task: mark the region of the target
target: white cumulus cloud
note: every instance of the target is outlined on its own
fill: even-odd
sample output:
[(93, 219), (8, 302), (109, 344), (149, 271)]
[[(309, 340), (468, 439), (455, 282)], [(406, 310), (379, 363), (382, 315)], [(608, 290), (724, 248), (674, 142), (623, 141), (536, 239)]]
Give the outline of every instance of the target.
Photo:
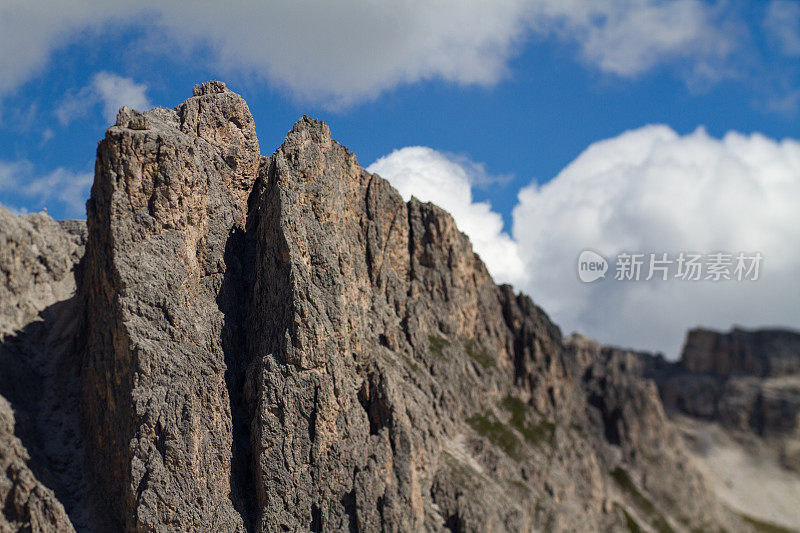
[[(549, 182), (541, 186), (533, 184), (521, 190), (514, 214), (514, 237), (531, 276), (525, 288), (567, 330), (578, 330), (605, 342), (663, 351), (669, 356), (678, 356), (685, 329), (698, 325), (728, 329), (735, 324), (752, 327), (774, 325), (800, 326), (800, 247), (800, 143), (793, 140), (776, 141), (757, 134), (747, 136), (732, 132), (717, 140), (701, 129), (682, 137), (667, 126), (647, 126), (592, 145)], [(682, 281), (618, 282), (611, 271), (605, 280), (583, 285), (576, 276), (576, 259), (583, 249), (594, 249), (612, 262), (620, 252), (662, 253), (697, 252), (762, 252), (761, 279), (741, 282)]]
[(86, 115), (95, 105), (101, 105), (104, 119), (109, 122), (113, 122), (119, 109), (124, 106), (143, 111), (147, 110), (152, 107), (146, 95), (147, 86), (136, 82), (130, 78), (120, 76), (111, 72), (101, 71), (94, 75), (90, 83), (76, 93), (68, 94), (56, 109), (56, 115), (61, 123), (66, 125), (74, 119)]
[(481, 257), (496, 280), (520, 284), (523, 280), (525, 271), (516, 246), (508, 234), (503, 232), (503, 221), (501, 216), (493, 211), (489, 202), (476, 202), (472, 195), (472, 186), (486, 183), (488, 177), (482, 167), (460, 157), (442, 153), (427, 147), (416, 146), (400, 149), (380, 158), (368, 167), (369, 172), (377, 173), (391, 182), (407, 202), (412, 195), (423, 201), (435, 203), (452, 214), (459, 228), (470, 236), (474, 249)]

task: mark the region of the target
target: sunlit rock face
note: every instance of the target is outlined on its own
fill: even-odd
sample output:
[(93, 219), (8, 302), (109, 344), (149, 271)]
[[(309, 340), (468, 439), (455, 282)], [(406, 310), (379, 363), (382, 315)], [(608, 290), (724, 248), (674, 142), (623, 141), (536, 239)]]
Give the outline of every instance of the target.
[(272, 156), (262, 157), (248, 105), (220, 82), (207, 82), (175, 110), (122, 111), (100, 144), (86, 223), (57, 223), (42, 215), (15, 216), (0, 210), (0, 270), (2, 278), (0, 389), (0, 466), (0, 498), (18, 503), (0, 508), (0, 525), (14, 529), (293, 531), (456, 530), (460, 531), (605, 530), (629, 527), (742, 530), (749, 526), (719, 503), (688, 460), (681, 438), (667, 417), (655, 384), (646, 377), (649, 358), (575, 337), (567, 339), (531, 299), (495, 282), (447, 212), (412, 198), (408, 203), (384, 179), (361, 168), (353, 154), (333, 140), (327, 124), (303, 116)]

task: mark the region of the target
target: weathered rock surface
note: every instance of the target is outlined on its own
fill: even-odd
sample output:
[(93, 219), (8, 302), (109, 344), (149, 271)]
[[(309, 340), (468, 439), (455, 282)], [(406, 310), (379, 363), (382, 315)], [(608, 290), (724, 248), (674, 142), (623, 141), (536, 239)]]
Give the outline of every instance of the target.
[(43, 214), (16, 216), (0, 207), (0, 361), (0, 519), (0, 530), (69, 531), (74, 527), (63, 506), (69, 507), (77, 521), (83, 520), (88, 502), (80, 509), (71, 505), (76, 501), (66, 493), (83, 494), (79, 483), (83, 463), (78, 459), (82, 451), (76, 418), (63, 410), (64, 406), (72, 407), (77, 387), (73, 339), (77, 332), (77, 309), (74, 304), (75, 282), (74, 270), (84, 251), (86, 225), (79, 221), (55, 221)]
[[(29, 360), (38, 371), (0, 382), (0, 394), (32, 421), (25, 427), (0, 426), (3, 451), (32, 472), (27, 482), (32, 521), (85, 530), (311, 531), (436, 530), (471, 531), (748, 529), (748, 525), (718, 502), (689, 461), (680, 436), (667, 419), (654, 383), (646, 379), (648, 359), (575, 336), (567, 340), (532, 299), (496, 284), (450, 216), (436, 206), (402, 198), (385, 180), (362, 169), (353, 154), (333, 140), (326, 124), (303, 117), (271, 157), (261, 157), (252, 118), (243, 100), (219, 82), (208, 82), (175, 110), (155, 109), (142, 114), (124, 108), (100, 145), (88, 214), (85, 255), (80, 231), (66, 231), (52, 242), (41, 275), (24, 278), (42, 247), (32, 229), (25, 238), (12, 236), (21, 218), (0, 212), (0, 238), (19, 243), (12, 254), (0, 253), (0, 271), (7, 272), (3, 305), (4, 351), (13, 345), (15, 361)], [(16, 383), (44, 384), (39, 399), (12, 394)], [(20, 516), (0, 506), (0, 524), (7, 529), (21, 529)], [(53, 425), (61, 446), (40, 443)], [(63, 252), (69, 259), (62, 267), (52, 261)], [(43, 217), (42, 224), (62, 226)]]
[(63, 507), (51, 490), (38, 481), (28, 465), (30, 457), (19, 439), (14, 435), (15, 421), (11, 407), (7, 400), (0, 395), (0, 473), (0, 502), (3, 502), (0, 530), (5, 531), (23, 530), (40, 532), (61, 530), (72, 531), (72, 525)]
[(245, 102), (217, 81), (196, 88), (194, 96), (174, 110), (156, 109), (143, 115), (123, 109), (99, 146), (95, 180), (87, 207), (89, 233), (81, 289), (87, 311), (85, 357), (83, 363), (86, 431), (95, 454), (93, 467), (120, 525), (128, 529), (185, 528), (191, 530), (232, 530), (245, 528), (238, 507), (243, 503), (231, 484), (233, 443), (231, 401), (226, 380), (226, 358), (235, 358), (238, 347), (232, 342), (236, 327), (226, 324), (239, 302), (231, 281), (236, 275), (236, 240), (245, 227), (247, 195), (255, 180), (261, 160), (253, 122)]
[(784, 330), (765, 330), (747, 331), (738, 328), (726, 333), (702, 329), (694, 329), (688, 333), (680, 363), (681, 368), (688, 373), (700, 374), (705, 373), (724, 378), (732, 376), (778, 377), (800, 374), (800, 333)]
[(75, 293), (75, 280), (72, 270), (82, 256), (86, 237), (85, 223), (78, 221), (67, 221), (57, 222), (46, 215), (38, 214), (15, 216), (0, 205), (0, 318), (0, 342), (13, 332), (36, 320), (40, 312), (56, 302), (68, 299)]
[[(636, 509), (657, 530), (679, 529), (692, 523), (690, 529), (712, 530), (716, 528), (741, 530), (744, 526), (730, 521), (709, 492), (704, 481), (689, 461), (682, 439), (670, 422), (662, 406), (655, 383), (643, 377), (650, 365), (652, 356), (611, 347), (606, 347), (578, 334), (565, 339), (565, 347), (575, 360), (588, 363), (583, 375), (588, 405), (597, 409), (589, 413), (594, 420), (595, 433), (602, 432), (607, 442), (613, 445), (609, 450), (622, 456), (621, 465), (636, 465), (634, 476), (641, 475), (641, 484), (631, 484), (631, 474), (618, 466), (612, 471), (612, 475)], [(703, 517), (700, 525), (691, 521), (691, 517)], [(670, 516), (677, 519), (678, 525), (670, 520)]]

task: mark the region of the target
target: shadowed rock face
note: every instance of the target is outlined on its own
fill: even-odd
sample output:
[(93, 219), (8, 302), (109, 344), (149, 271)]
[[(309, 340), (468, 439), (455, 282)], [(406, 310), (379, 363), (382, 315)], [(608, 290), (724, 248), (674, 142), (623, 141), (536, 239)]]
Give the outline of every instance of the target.
[[(3, 450), (12, 450), (14, 463), (30, 469), (26, 487), (38, 487), (27, 514), (0, 509), (0, 524), (46, 530), (45, 523), (91, 530), (364, 530), (602, 530), (648, 524), (655, 529), (747, 528), (716, 501), (687, 462), (681, 442), (667, 420), (654, 384), (642, 378), (641, 358), (574, 337), (565, 346), (559, 329), (528, 297), (496, 284), (450, 216), (436, 206), (402, 198), (385, 180), (362, 169), (353, 154), (333, 140), (326, 124), (303, 117), (272, 156), (262, 158), (247, 104), (218, 81), (195, 87), (194, 96), (173, 110), (158, 109), (142, 114), (124, 108), (100, 145), (92, 194), (87, 206), (88, 241), (73, 253), (64, 270), (78, 277), (77, 294), (56, 292), (40, 304), (19, 289), (2, 309), (3, 324), (34, 361), (47, 361), (47, 350), (24, 333), (36, 312), (51, 313), (42, 328), (61, 332), (57, 363), (70, 372), (39, 371), (44, 401), (23, 400), (2, 380), (0, 392), (19, 413), (31, 415), (28, 433), (1, 423)], [(69, 391), (75, 420), (61, 429), (66, 447), (37, 446), (35, 435), (46, 435), (59, 412), (51, 391)], [(0, 495), (19, 480), (0, 473)], [(0, 254), (3, 272), (20, 262)], [(52, 239), (69, 244), (74, 234), (65, 230)], [(15, 224), (22, 219), (1, 212), (0, 223)], [(33, 250), (26, 240), (12, 237), (18, 249)], [(73, 316), (72, 327), (54, 326)]]
[(63, 406), (72, 406), (77, 390), (76, 358), (70, 360), (71, 340), (77, 332), (76, 309), (71, 298), (75, 291), (74, 267), (83, 253), (86, 235), (85, 224), (77, 221), (56, 222), (45, 215), (35, 214), (16, 217), (0, 206), (0, 530), (72, 531), (72, 522), (65, 511), (65, 503), (80, 522), (82, 513), (68, 493), (83, 495), (83, 490), (78, 481), (80, 468), (69, 467), (82, 451), (80, 438), (74, 436), (78, 420), (61, 410)]
[(11, 406), (5, 398), (0, 397), (0, 468), (3, 473), (0, 479), (0, 500), (4, 503), (2, 519), (3, 530), (16, 530), (26, 528), (43, 531), (59, 529), (73, 531), (72, 526), (62, 504), (56, 499), (52, 491), (37, 480), (27, 464), (30, 457), (20, 440), (14, 435), (15, 421)]

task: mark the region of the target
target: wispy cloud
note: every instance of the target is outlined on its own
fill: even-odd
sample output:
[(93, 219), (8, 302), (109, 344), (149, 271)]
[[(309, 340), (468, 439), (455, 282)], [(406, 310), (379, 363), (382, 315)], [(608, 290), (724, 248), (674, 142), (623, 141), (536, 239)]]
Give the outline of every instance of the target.
[(768, 36), (779, 48), (782, 53), (790, 57), (800, 56), (800, 3), (795, 1), (783, 0), (772, 0), (767, 9), (763, 24)]
[(601, 71), (624, 77), (637, 76), (658, 66), (675, 62), (687, 62), (694, 74), (701, 72), (716, 77), (739, 45), (740, 29), (733, 25), (733, 15), (698, 0), (682, 0), (665, 2), (651, 1), (631, 1), (565, 2), (557, 0), (534, 2), (534, 28), (540, 32), (553, 34), (562, 40), (577, 43), (585, 61)]
[(27, 203), (37, 203), (42, 206), (58, 207), (66, 216), (75, 217), (85, 217), (85, 203), (93, 178), (93, 172), (76, 172), (60, 167), (44, 174), (38, 174), (33, 164), (25, 159), (20, 161), (0, 161), (0, 193), (12, 199), (23, 200)]
[(101, 105), (104, 119), (108, 122), (113, 122), (119, 109), (126, 105), (135, 109), (144, 111), (152, 107), (146, 95), (147, 85), (134, 82), (131, 78), (123, 77), (113, 73), (103, 71), (94, 75), (90, 83), (78, 91), (66, 95), (55, 111), (56, 116), (63, 125), (67, 125), (75, 119), (87, 115), (94, 106)]
[[(0, 8), (0, 49), (16, 51), (0, 56), (0, 97), (42, 71), (53, 51), (71, 40), (82, 28), (136, 23), (139, 14), (148, 12), (148, 27), (142, 30), (170, 43), (165, 52), (177, 57), (199, 48), (205, 52), (206, 63), (220, 70), (254, 75), (286, 89), (300, 99), (336, 106), (367, 100), (398, 85), (433, 79), (468, 85), (493, 85), (509, 74), (509, 63), (531, 38), (550, 38), (575, 45), (586, 66), (614, 76), (634, 77), (665, 65), (674, 67), (694, 83), (699, 79), (713, 81), (736, 71), (737, 56), (747, 53), (748, 29), (729, 2), (711, 3), (695, 0), (600, 0), (591, 2), (554, 0), (458, 0), (375, 2), (347, 0), (333, 4), (324, 0), (262, 2), (253, 0), (229, 3), (201, 0), (192, 3), (89, 1), (68, 4), (53, 1), (18, 3)], [(793, 13), (794, 4), (778, 0), (770, 6), (769, 27), (774, 27), (788, 51), (794, 50), (795, 42), (780, 14)], [(66, 120), (80, 110), (80, 102), (62, 113)]]

